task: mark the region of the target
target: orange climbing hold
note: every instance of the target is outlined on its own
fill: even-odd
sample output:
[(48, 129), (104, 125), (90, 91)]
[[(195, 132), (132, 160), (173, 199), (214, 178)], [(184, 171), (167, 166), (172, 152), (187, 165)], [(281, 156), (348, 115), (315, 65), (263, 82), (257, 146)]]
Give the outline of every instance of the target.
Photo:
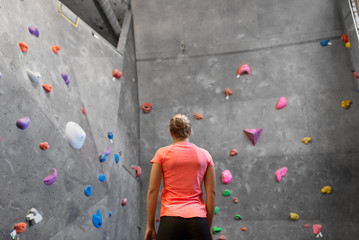
[(46, 149), (50, 148), (50, 147), (48, 143), (49, 142), (42, 142), (44, 143), (40, 143), (40, 147), (42, 150), (46, 150)]
[(61, 49), (59, 45), (55, 45), (51, 47), (52, 50), (56, 55), (60, 49)]
[(121, 78), (122, 74), (122, 72), (120, 70), (116, 69), (115, 68), (112, 72), (112, 76), (117, 79)]
[(238, 204), (238, 199), (239, 198), (235, 197), (234, 196), (233, 201), (235, 204)]
[(355, 78), (359, 78), (359, 76), (357, 72), (353, 71), (353, 74)]
[(195, 118), (198, 120), (204, 119), (203, 118), (203, 117), (200, 113), (196, 112), (195, 114)]
[(49, 84), (43, 84), (42, 86), (45, 91), (47, 92), (51, 92), (52, 90), (52, 86)]
[(228, 87), (225, 91), (225, 96), (229, 96), (233, 94), (233, 91), (230, 89)]
[(238, 151), (236, 149), (232, 149), (230, 152), (230, 156), (234, 156), (238, 154)]
[(248, 229), (248, 227), (242, 227), (241, 230), (243, 231), (247, 231)]
[(347, 34), (343, 34), (341, 37), (341, 40), (345, 43), (349, 42), (348, 35)]
[(28, 49), (29, 48), (27, 43), (26, 42), (22, 42), (22, 40), (19, 44), (20, 47), (22, 52), (23, 52), (23, 53), (27, 51)]
[(218, 239), (219, 240), (226, 240), (227, 239), (225, 235), (221, 235)]
[(17, 234), (19, 234), (23, 232), (24, 230), (25, 232), (26, 227), (26, 223), (22, 222), (19, 223), (14, 226), (14, 230), (15, 229)]

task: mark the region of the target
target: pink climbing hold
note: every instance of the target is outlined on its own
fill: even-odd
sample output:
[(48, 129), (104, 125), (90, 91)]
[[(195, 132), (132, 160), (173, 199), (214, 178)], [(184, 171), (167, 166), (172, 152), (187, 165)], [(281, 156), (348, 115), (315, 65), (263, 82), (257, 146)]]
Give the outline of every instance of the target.
[(249, 66), (247, 65), (249, 64), (245, 64), (243, 65), (238, 69), (237, 78), (241, 77), (239, 76), (242, 75), (243, 73), (247, 73), (249, 75), (251, 71)]
[(304, 224), (304, 228), (309, 228), (309, 224)]
[(243, 130), (244, 132), (247, 136), (254, 146), (255, 146), (258, 140), (263, 129), (261, 128), (257, 128), (259, 129), (245, 129)]
[(222, 173), (222, 181), (225, 185), (226, 184), (230, 183), (232, 179), (232, 175), (229, 170), (224, 170)]
[(316, 235), (320, 233), (322, 229), (322, 225), (320, 224), (314, 224), (313, 227), (313, 233)]
[(121, 202), (122, 207), (124, 207), (127, 203), (127, 198), (124, 198)]
[(133, 166), (132, 164), (131, 168), (136, 170), (136, 177), (138, 177), (142, 174), (142, 170), (141, 167), (137, 166)]
[(287, 103), (287, 99), (285, 97), (281, 97), (277, 103), (276, 108), (278, 110), (282, 109), (282, 108), (286, 107)]
[(284, 167), (280, 169), (279, 169), (275, 172), (275, 176), (278, 183), (280, 183), (282, 179), (282, 176), (283, 178), (286, 174), (288, 169), (286, 168), (288, 167)]

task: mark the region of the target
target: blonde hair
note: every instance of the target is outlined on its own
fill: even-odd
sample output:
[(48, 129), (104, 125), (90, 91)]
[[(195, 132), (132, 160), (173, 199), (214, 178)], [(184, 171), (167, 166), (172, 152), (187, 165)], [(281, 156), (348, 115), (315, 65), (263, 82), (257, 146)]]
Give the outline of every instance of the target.
[(169, 126), (170, 131), (171, 131), (175, 138), (179, 139), (181, 140), (186, 138), (190, 136), (189, 135), (191, 130), (191, 124), (187, 116), (180, 114), (178, 114), (171, 118)]

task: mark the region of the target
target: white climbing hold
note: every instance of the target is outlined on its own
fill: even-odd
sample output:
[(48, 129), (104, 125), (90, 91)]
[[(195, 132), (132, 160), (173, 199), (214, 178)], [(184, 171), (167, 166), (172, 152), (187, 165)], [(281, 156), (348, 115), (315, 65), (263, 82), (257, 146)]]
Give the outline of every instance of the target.
[(84, 131), (77, 123), (71, 121), (66, 124), (65, 134), (68, 141), (71, 147), (75, 149), (80, 149), (83, 145), (86, 138), (86, 134)]
[(42, 221), (43, 218), (42, 217), (38, 211), (34, 208), (33, 208), (28, 212), (30, 213), (26, 216), (26, 220), (31, 222), (32, 226), (33, 225)]
[(36, 72), (32, 72), (31, 70), (27, 69), (27, 74), (29, 78), (32, 82), (36, 84), (37, 83), (40, 81), (41, 77), (40, 73)]

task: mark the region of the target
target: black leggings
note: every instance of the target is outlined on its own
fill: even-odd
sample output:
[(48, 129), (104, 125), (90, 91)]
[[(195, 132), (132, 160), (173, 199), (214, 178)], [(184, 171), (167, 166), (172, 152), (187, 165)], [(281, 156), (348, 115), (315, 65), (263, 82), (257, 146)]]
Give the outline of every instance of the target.
[(160, 223), (157, 235), (157, 240), (211, 240), (211, 236), (208, 222), (207, 218), (201, 218), (197, 217), (193, 218), (185, 218), (168, 216), (164, 216), (160, 218)]

